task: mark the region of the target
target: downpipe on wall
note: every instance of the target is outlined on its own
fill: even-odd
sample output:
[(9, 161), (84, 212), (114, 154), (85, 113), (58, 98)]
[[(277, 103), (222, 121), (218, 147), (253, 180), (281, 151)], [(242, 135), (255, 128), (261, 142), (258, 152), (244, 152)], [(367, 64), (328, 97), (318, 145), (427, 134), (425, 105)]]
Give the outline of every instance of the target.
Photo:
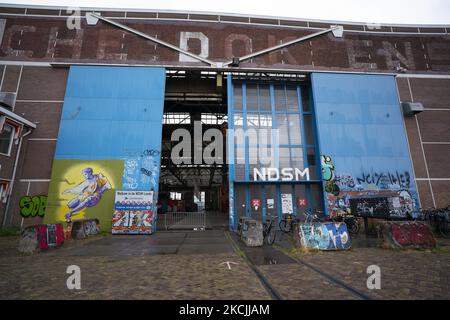
[[(5, 211), (3, 217), (2, 226), (4, 227), (6, 224), (9, 208), (12, 196), (16, 173), (20, 155), (23, 138), (24, 138), (30, 134), (31, 134), (32, 130), (30, 130), (23, 134), (20, 138), (15, 161), (12, 175), (11, 182), (8, 193), (8, 197), (6, 206)], [(10, 223), (11, 221), (13, 219), (10, 219)]]

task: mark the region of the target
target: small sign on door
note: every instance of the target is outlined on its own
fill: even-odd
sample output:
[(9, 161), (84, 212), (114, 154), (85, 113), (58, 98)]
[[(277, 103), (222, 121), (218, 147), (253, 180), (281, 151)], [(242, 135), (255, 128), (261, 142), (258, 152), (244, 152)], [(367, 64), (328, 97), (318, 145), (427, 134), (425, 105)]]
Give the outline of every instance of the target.
[(252, 202), (252, 206), (255, 210), (256, 212), (260, 206), (261, 208), (261, 200), (259, 199), (252, 199), (251, 204)]

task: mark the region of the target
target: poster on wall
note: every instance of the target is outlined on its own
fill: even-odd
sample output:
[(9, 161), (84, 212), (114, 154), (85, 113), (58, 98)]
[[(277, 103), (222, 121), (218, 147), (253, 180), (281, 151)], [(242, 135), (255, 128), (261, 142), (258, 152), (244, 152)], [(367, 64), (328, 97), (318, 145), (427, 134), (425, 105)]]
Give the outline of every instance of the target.
[(154, 206), (154, 202), (153, 191), (116, 191), (116, 193), (112, 223), (112, 234), (151, 234), (153, 230)]
[(292, 194), (281, 194), (282, 213), (283, 214), (293, 214), (293, 205)]

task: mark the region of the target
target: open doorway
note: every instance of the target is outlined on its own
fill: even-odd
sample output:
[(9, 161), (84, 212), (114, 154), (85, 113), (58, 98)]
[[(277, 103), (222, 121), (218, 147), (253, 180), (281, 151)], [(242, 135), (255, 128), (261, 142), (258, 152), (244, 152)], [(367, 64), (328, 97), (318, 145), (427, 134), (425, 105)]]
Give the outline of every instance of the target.
[[(228, 169), (226, 163), (226, 130), (228, 126), (226, 84), (217, 73), (195, 71), (167, 71), (162, 136), (161, 159), (161, 169), (159, 183), (158, 210), (158, 230), (213, 228), (228, 228)], [(203, 152), (212, 142), (219, 143), (222, 147), (211, 154), (218, 160), (212, 163), (203, 157)], [(216, 141), (217, 137), (208, 139), (204, 133), (211, 129), (221, 133), (220, 141)], [(180, 150), (180, 143), (187, 147)], [(189, 142), (185, 141), (186, 133), (189, 137)], [(199, 150), (202, 157), (198, 159)]]

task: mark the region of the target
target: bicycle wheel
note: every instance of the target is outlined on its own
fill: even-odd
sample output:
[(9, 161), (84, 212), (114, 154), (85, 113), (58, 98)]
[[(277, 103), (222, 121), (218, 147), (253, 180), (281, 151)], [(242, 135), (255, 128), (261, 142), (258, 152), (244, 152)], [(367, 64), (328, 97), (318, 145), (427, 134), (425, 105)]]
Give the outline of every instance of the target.
[(359, 230), (359, 226), (358, 223), (354, 222), (352, 223), (347, 224), (347, 228), (350, 233), (353, 234), (358, 234)]
[(438, 227), (440, 233), (443, 237), (448, 238), (450, 235), (450, 227), (449, 222), (445, 221), (440, 221)]
[(276, 232), (274, 228), (271, 228), (268, 232), (268, 234), (266, 236), (266, 240), (269, 245), (272, 245), (275, 241), (276, 236)]
[(284, 232), (285, 233), (289, 233), (291, 230), (291, 224), (286, 220), (288, 219), (284, 219), (280, 221), (279, 226), (280, 230)]

